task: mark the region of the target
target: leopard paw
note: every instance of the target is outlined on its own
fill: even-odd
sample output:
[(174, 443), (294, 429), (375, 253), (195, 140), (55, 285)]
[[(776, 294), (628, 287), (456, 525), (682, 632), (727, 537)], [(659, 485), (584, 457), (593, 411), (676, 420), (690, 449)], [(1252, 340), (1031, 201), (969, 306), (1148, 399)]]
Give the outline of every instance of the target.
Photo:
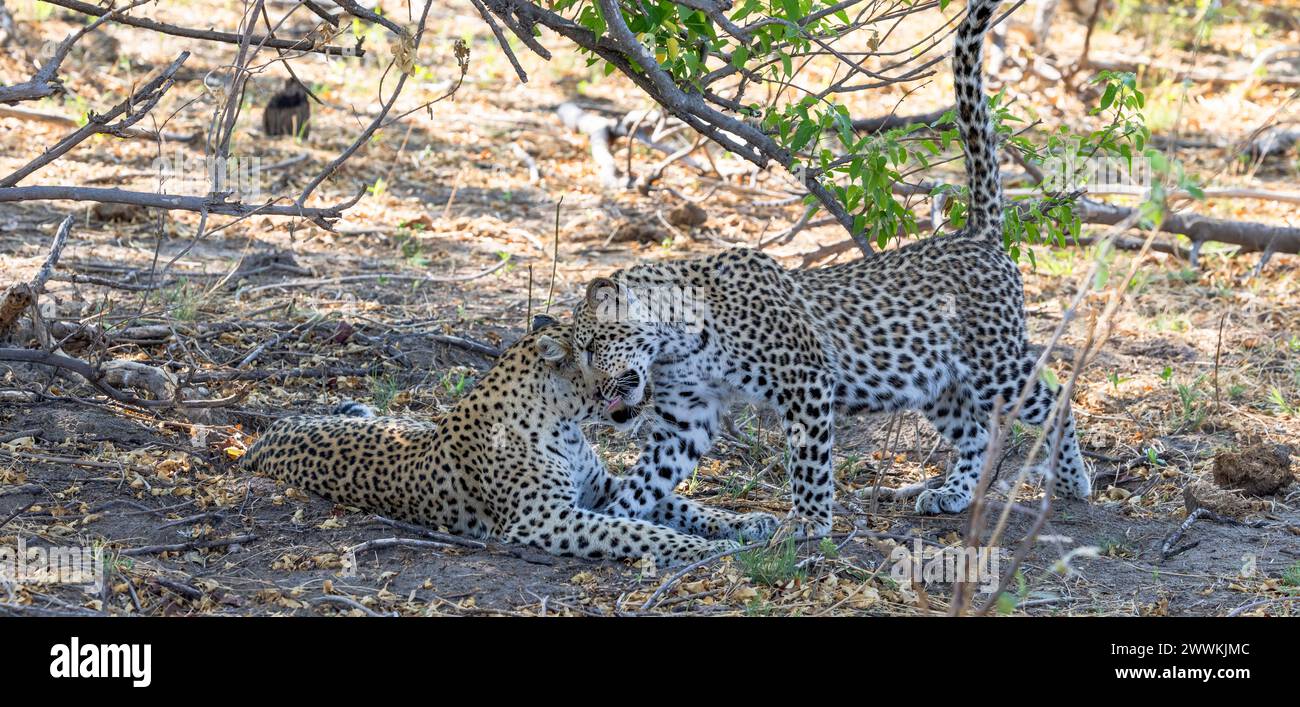
[(924, 491), (917, 496), (915, 504), (915, 513), (922, 515), (935, 515), (949, 513), (958, 513), (966, 509), (972, 500), (970, 494), (941, 488)]

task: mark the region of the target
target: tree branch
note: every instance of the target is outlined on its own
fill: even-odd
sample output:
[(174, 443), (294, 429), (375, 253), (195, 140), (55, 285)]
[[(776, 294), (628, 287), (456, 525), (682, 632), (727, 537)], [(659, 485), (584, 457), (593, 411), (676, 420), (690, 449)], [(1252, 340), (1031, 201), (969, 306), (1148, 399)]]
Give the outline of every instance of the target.
[(29, 186), (0, 188), (0, 203), (40, 200), (66, 200), (129, 204), (153, 208), (245, 217), (254, 215), (303, 217), (326, 229), (332, 229), (331, 222), (341, 217), (342, 212), (356, 204), (365, 194), (364, 187), (351, 199), (338, 205), (322, 208), (307, 208), (291, 204), (281, 205), (274, 202), (258, 205), (224, 201), (217, 197), (201, 197), (139, 192), (116, 189), (73, 186)]
[[(143, 18), (122, 17), (117, 20), (122, 24), (155, 31), (170, 35), (239, 45), (243, 40), (244, 34), (205, 30), (200, 30), (163, 23)], [(271, 48), (320, 53), (332, 56), (350, 56), (359, 57), (365, 54), (359, 43), (354, 47), (324, 46), (316, 47), (311, 39), (288, 40), (257, 35), (251, 38), (251, 43)], [(48, 3), (93, 16), (102, 16), (108, 13), (117, 12), (76, 0), (41, 0)]]
[[(103, 133), (118, 135), (130, 128), (152, 110), (161, 98), (174, 84), (174, 75), (191, 54), (183, 50), (167, 68), (129, 97), (102, 115), (90, 113), (88, 122), (77, 130), (69, 134), (42, 154), (0, 181), (0, 188), (12, 187), (26, 177), (70, 151), (79, 144), (93, 135)], [(109, 122), (126, 113), (126, 117), (116, 125)]]

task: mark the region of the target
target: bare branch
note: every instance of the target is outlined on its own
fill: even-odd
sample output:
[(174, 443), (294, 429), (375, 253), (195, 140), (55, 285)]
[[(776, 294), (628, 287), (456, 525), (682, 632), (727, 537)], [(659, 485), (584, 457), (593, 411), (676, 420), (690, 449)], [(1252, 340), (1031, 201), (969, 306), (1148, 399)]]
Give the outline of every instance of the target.
[(29, 186), (0, 188), (0, 203), (40, 200), (64, 200), (130, 204), (153, 208), (245, 217), (253, 215), (300, 217), (307, 219), (326, 229), (331, 228), (331, 222), (341, 217), (343, 212), (358, 202), (365, 193), (363, 188), (350, 200), (334, 206), (322, 208), (306, 208), (291, 204), (278, 204), (273, 201), (258, 205), (224, 201), (221, 197), (204, 197), (173, 195), (115, 189), (72, 186)]
[[(186, 28), (142, 18), (122, 17), (117, 20), (122, 24), (151, 30), (175, 36), (233, 44), (240, 44), (243, 40), (243, 34)], [(271, 48), (320, 53), (332, 56), (363, 56), (365, 52), (358, 43), (355, 47), (326, 46), (316, 47), (311, 39), (288, 40), (257, 35), (251, 38), (253, 43)], [(42, 0), (42, 1), (89, 15), (99, 16), (114, 12), (94, 5), (76, 0)]]
[[(86, 124), (65, 137), (44, 153), (0, 181), (0, 188), (12, 187), (26, 177), (70, 151), (79, 144), (93, 135), (104, 133), (116, 135), (132, 126), (151, 111), (161, 98), (174, 84), (174, 75), (191, 54), (185, 50), (162, 72), (129, 97), (102, 115), (91, 113)], [(126, 117), (117, 124), (109, 123), (125, 113)]]

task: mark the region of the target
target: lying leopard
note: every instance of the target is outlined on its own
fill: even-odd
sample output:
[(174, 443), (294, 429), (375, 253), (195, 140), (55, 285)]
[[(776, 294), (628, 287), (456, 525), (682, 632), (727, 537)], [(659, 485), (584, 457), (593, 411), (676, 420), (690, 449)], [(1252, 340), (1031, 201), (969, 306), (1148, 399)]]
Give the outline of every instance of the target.
[(605, 507), (619, 493), (622, 479), (609, 475), (578, 426), (583, 422), (634, 427), (654, 397), (647, 395), (644, 403), (611, 409), (584, 384), (567, 343), (567, 327), (556, 325), (529, 333), (509, 348), (476, 386), (436, 424), (402, 418), (377, 417), (366, 407), (352, 402), (339, 407), (336, 415), (292, 417), (276, 422), (245, 455), (245, 466), (333, 500), (430, 526), (444, 526), (456, 533), (526, 544), (556, 555), (593, 559), (636, 559), (648, 554), (664, 565), (691, 562), (735, 546), (735, 540), (766, 536), (775, 526), (775, 518), (765, 514), (735, 515), (673, 495), (645, 520), (610, 517), (594, 510)]
[(958, 128), (966, 146), (965, 164), (970, 184), (969, 220), (963, 229), (851, 262), (815, 270), (788, 271), (760, 251), (734, 249), (703, 258), (639, 265), (590, 283), (585, 301), (578, 305), (571, 334), (585, 378), (613, 405), (642, 405), (652, 380), (656, 391), (648, 441), (626, 484), (606, 510), (622, 517), (651, 517), (714, 443), (721, 416), (736, 399), (775, 408), (787, 435), (794, 515), (805, 533), (820, 534), (830, 530), (834, 487), (831, 460), (835, 415), (920, 409), (954, 447), (956, 458), (940, 488), (915, 488), (917, 513), (958, 513), (971, 503), (988, 439), (987, 418), (999, 398), (1008, 409), (1027, 390), (1019, 415), (1024, 422), (1047, 427), (1055, 442), (1047, 469), (1057, 495), (1088, 498), (1091, 485), (1079, 451), (1067, 400), (1057, 406), (1054, 390), (1035, 376), (1036, 361), (1027, 349), (1021, 274), (1002, 246), (1002, 197), (995, 139), (982, 84), (982, 42), (998, 0), (972, 0), (957, 33), (954, 60)]

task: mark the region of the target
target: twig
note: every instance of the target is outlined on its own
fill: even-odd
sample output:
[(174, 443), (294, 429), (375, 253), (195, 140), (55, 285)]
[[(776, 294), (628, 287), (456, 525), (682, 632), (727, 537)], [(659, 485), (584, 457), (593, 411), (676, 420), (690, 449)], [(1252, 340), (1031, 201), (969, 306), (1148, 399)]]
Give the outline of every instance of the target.
[(264, 285), (240, 291), (240, 296), (271, 289), (312, 288), (328, 285), (377, 280), (387, 280), (421, 282), (442, 284), (471, 281), (492, 274), (508, 264), (509, 260), (503, 259), (494, 265), (480, 272), (468, 275), (443, 277), (436, 277), (424, 275), (406, 275), (391, 272), (324, 278), (302, 279)]
[[(68, 135), (37, 157), (0, 180), (0, 188), (13, 187), (26, 177), (65, 154), (93, 135), (102, 133), (113, 134), (132, 126), (150, 112), (174, 83), (174, 76), (191, 54), (187, 51), (182, 51), (175, 60), (158, 75), (127, 98), (102, 115), (91, 112), (86, 124)], [(120, 123), (114, 124), (109, 122), (125, 114)]]
[[(80, 128), (82, 123), (78, 120), (64, 115), (11, 106), (0, 105), (0, 117), (7, 117), (30, 121), (37, 121), (69, 128)], [(159, 141), (188, 143), (197, 138), (197, 134), (185, 134), (165, 132), (161, 133), (134, 127), (120, 129), (113, 133), (119, 137), (126, 138), (136, 138)], [(133, 173), (133, 176), (149, 176), (150, 172)], [(111, 176), (104, 178), (97, 177), (93, 179), (111, 179)], [(270, 168), (262, 167), (264, 171)]]
[[(121, 17), (116, 20), (121, 24), (133, 26), (175, 36), (220, 42), (239, 45), (244, 39), (244, 34), (194, 29), (150, 20), (145, 18)], [(251, 37), (251, 43), (270, 48), (319, 53), (332, 56), (345, 56), (360, 57), (365, 54), (358, 41), (357, 47), (322, 46), (317, 48), (311, 39), (288, 40), (257, 35)], [(100, 16), (112, 11), (87, 3), (76, 0), (42, 0), (48, 3), (93, 16)]]
[(1287, 596), (1285, 597), (1276, 597), (1252, 602), (1234, 609), (1227, 614), (1228, 618), (1238, 616), (1247, 611), (1263, 606), (1279, 603), (1300, 600), (1300, 596)]
[(149, 0), (138, 0), (134, 3), (119, 8), (107, 9), (97, 9), (97, 19), (64, 39), (55, 49), (53, 56), (41, 66), (31, 80), (9, 86), (0, 86), (0, 103), (12, 103), (49, 97), (63, 91), (63, 87), (57, 75), (59, 69), (72, 47), (77, 41), (109, 20), (121, 21), (127, 19), (119, 16)]
[(180, 210), (211, 214), (245, 217), (254, 215), (299, 217), (310, 220), (328, 230), (332, 221), (341, 218), (342, 212), (354, 206), (365, 194), (364, 188), (348, 201), (330, 207), (312, 208), (278, 204), (274, 200), (258, 205), (224, 201), (223, 197), (173, 195), (105, 188), (56, 185), (52, 186), (27, 186), (0, 188), (0, 203), (40, 200), (65, 200), (128, 204), (167, 210)]
[(427, 538), (447, 544), (473, 549), (485, 549), (489, 546), (486, 542), (461, 537), (428, 529), (418, 525), (397, 520), (378, 515), (372, 515), (372, 521), (402, 530), (415, 533)]
[(456, 548), (465, 546), (446, 542), (395, 537), (369, 540), (359, 544), (349, 549), (350, 554), (358, 554), (370, 550), (397, 547), (420, 548), (438, 548), (443, 549)]
[(38, 503), (38, 499), (32, 501), (21, 507), (0, 521), (0, 528), (2, 528), (15, 518), (22, 514)]
[(41, 435), (43, 430), (39, 428), (30, 428), (0, 435), (0, 444), (7, 443), (25, 437), (37, 437)]
[(489, 357), (496, 358), (500, 357), (503, 353), (501, 349), (464, 338), (451, 335), (443, 335), (437, 334), (430, 337), (433, 341), (460, 348)]
[(314, 607), (323, 604), (340, 604), (356, 610), (362, 611), (367, 617), (378, 618), (386, 615), (374, 611), (353, 599), (345, 596), (335, 595), (324, 595), (309, 601)]
[(166, 552), (181, 552), (190, 550), (214, 548), (246, 543), (258, 538), (253, 534), (245, 534), (224, 539), (196, 541), (172, 544), (144, 546), (122, 550), (119, 554), (126, 556), (136, 556), (158, 554)]

